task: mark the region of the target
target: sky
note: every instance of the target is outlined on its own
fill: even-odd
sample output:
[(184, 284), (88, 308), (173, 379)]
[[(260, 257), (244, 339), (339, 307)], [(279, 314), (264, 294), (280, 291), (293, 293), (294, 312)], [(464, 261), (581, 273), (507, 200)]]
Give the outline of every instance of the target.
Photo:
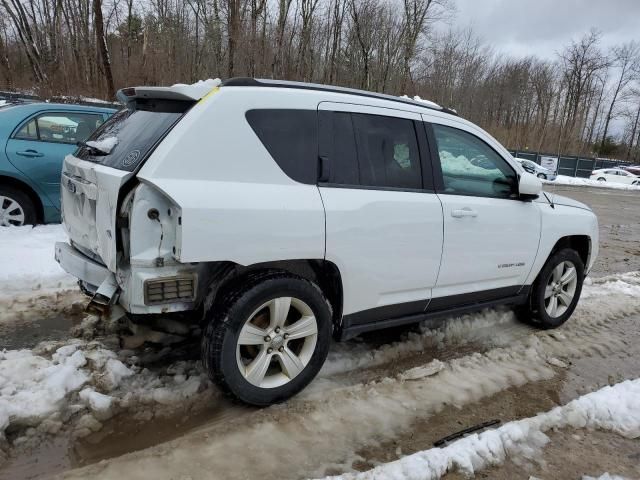
[(521, 57), (533, 54), (543, 58), (552, 59), (556, 53), (573, 40), (577, 40), (594, 27), (602, 33), (601, 45), (605, 50), (611, 46), (635, 39), (640, 41), (640, 0), (451, 0), (455, 5), (456, 10), (450, 21), (452, 27), (457, 29), (471, 27), (476, 34), (496, 51), (512, 54)]

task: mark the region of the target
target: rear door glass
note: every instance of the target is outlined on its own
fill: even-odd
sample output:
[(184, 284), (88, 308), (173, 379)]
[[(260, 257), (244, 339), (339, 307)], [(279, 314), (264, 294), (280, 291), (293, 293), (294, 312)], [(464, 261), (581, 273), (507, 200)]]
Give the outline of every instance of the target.
[[(83, 146), (76, 152), (76, 156), (81, 159), (90, 161), (121, 170), (130, 171), (135, 171), (157, 144), (182, 116), (183, 112), (174, 112), (135, 110), (124, 109), (116, 113), (99, 129), (89, 137), (89, 141), (94, 142), (113, 145), (107, 153)], [(113, 137), (117, 138), (117, 142), (111, 141)]]

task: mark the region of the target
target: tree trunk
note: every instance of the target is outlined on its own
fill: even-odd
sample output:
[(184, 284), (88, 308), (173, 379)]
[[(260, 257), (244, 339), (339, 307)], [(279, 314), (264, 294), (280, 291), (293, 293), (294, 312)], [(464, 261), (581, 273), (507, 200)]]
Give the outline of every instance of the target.
[(93, 4), (96, 41), (102, 64), (101, 65), (106, 80), (107, 88), (107, 98), (112, 99), (115, 97), (115, 90), (110, 59), (105, 36), (102, 9), (102, 0), (93, 0)]

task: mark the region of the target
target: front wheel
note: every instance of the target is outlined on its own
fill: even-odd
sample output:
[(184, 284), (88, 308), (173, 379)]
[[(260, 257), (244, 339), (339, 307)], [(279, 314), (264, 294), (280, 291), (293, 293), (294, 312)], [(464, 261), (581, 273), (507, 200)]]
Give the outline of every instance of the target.
[(546, 180), (547, 178), (545, 174), (541, 173), (540, 172), (537, 176), (539, 179)]
[(575, 309), (581, 293), (584, 277), (584, 263), (576, 251), (568, 248), (554, 253), (548, 260), (533, 285), (527, 312), (528, 316), (534, 323), (543, 328), (555, 328), (567, 321)]
[(331, 307), (319, 288), (303, 278), (280, 272), (268, 272), (251, 276), (227, 290), (205, 315), (208, 323), (202, 342), (202, 359), (210, 377), (226, 393), (245, 403), (258, 406), (264, 406), (283, 401), (293, 396), (309, 384), (321, 368), (327, 356), (331, 338), (332, 325)]

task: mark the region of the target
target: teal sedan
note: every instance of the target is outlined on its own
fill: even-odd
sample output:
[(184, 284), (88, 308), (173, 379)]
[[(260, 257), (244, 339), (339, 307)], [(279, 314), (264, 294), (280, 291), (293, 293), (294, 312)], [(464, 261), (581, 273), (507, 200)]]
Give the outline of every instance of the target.
[(60, 222), (60, 182), (62, 163), (65, 156), (75, 151), (79, 142), (83, 142), (116, 111), (115, 109), (80, 105), (44, 103), (11, 103), (0, 106), (0, 145), (2, 149), (0, 153), (0, 226), (18, 226), (30, 224)]

